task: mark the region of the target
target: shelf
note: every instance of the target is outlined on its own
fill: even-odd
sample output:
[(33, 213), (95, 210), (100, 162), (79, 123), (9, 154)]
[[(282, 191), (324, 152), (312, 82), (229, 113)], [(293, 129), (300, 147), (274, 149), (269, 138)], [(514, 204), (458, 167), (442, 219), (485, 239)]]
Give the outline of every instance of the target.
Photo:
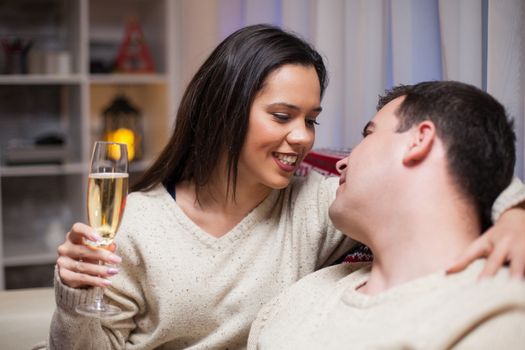
[(72, 164), (52, 165), (28, 165), (10, 166), (6, 166), (0, 167), (0, 176), (5, 177), (34, 176), (64, 175), (71, 175), (87, 173), (89, 168), (87, 164), (77, 163), (70, 163)]
[(29, 251), (22, 255), (10, 256), (6, 255), (3, 260), (4, 267), (25, 266), (32, 265), (51, 264), (55, 262), (57, 258), (57, 254), (55, 250), (55, 252), (51, 252), (37, 253)]
[[(40, 176), (69, 175), (88, 173), (89, 166), (87, 164), (77, 163), (70, 163), (72, 164), (54, 165), (29, 165), (7, 166), (0, 167), (0, 177)], [(146, 170), (151, 165), (152, 161), (150, 160), (143, 160), (130, 163), (129, 172), (141, 172)]]
[[(86, 185), (83, 181), (83, 176), (78, 174), (68, 175), (61, 174), (57, 176), (40, 176), (29, 178), (18, 176), (2, 178), (1, 187), (1, 199), (3, 206), (2, 216), (3, 226), (3, 237), (2, 242), (3, 264), (7, 266), (35, 265), (52, 263), (56, 258), (57, 247), (64, 241), (66, 233), (74, 222), (85, 220), (84, 196)], [(43, 169), (32, 168), (36, 171)]]
[(109, 25), (105, 24), (107, 25), (102, 25), (94, 28), (90, 28), (89, 36), (90, 42), (99, 43), (108, 43), (112, 45), (119, 45), (123, 39), (125, 30), (125, 26), (118, 27)]
[[(63, 242), (66, 233), (74, 222), (86, 222), (87, 206), (86, 192), (92, 143), (103, 137), (104, 123), (103, 112), (118, 94), (125, 94), (141, 112), (142, 158), (129, 164), (130, 185), (139, 179), (162, 150), (168, 140), (174, 118), (177, 63), (173, 56), (173, 41), (178, 40), (177, 27), (171, 21), (176, 18), (174, 1), (166, 0), (8, 0), (0, 6), (0, 37), (33, 41), (25, 59), (14, 56), (15, 60), (9, 60), (0, 52), (0, 100), (5, 102), (0, 103), (0, 264), (0, 288), (25, 288), (52, 281), (52, 270), (57, 257), (56, 248)], [(111, 73), (111, 68), (125, 36), (127, 23), (131, 17), (138, 19), (155, 66), (153, 74)], [(54, 137), (63, 139), (64, 151), (62, 156), (36, 156), (16, 150), (17, 146), (60, 143), (46, 141)]]
[(167, 83), (167, 77), (162, 74), (92, 74), (89, 79), (91, 84), (127, 84), (131, 85), (136, 84), (163, 84)]
[(81, 75), (76, 74), (72, 75), (59, 75), (37, 74), (33, 75), (27, 74), (21, 74), (19, 75), (0, 75), (0, 85), (39, 85), (62, 84), (79, 84), (83, 82), (85, 78)]

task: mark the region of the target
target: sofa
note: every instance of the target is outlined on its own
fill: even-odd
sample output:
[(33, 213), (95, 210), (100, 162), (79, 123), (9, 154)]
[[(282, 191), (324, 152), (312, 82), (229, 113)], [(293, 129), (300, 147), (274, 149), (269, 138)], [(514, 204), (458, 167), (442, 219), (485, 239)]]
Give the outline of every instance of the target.
[(9, 350), (32, 349), (38, 344), (43, 344), (47, 338), (51, 320), (55, 306), (54, 292), (53, 288), (37, 288), (33, 289), (25, 289), (0, 291), (0, 348), (4, 350)]

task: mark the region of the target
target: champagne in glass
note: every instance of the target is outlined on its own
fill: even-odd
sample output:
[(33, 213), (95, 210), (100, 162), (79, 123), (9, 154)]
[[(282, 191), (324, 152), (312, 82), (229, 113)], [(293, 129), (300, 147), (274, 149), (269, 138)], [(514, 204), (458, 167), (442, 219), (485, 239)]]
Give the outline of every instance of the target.
[(128, 186), (128, 174), (124, 173), (91, 173), (88, 179), (88, 217), (89, 223), (98, 233), (103, 239), (97, 242), (89, 241), (85, 242), (92, 247), (106, 247), (112, 244), (122, 216), (124, 209)]
[[(88, 183), (88, 215), (89, 223), (103, 239), (96, 242), (85, 240), (85, 244), (94, 249), (106, 249), (112, 244), (123, 214), (128, 190), (128, 167), (127, 146), (121, 143), (97, 141), (94, 146)], [(115, 315), (122, 311), (118, 307), (104, 303), (103, 298), (103, 289), (95, 286), (96, 291), (94, 303), (77, 305), (76, 311), (83, 315), (101, 318)]]

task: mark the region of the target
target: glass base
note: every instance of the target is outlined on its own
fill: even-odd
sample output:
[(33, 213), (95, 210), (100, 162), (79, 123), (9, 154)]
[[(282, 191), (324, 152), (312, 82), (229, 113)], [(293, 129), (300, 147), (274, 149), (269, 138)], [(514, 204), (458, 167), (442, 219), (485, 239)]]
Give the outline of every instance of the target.
[(122, 310), (120, 308), (115, 306), (101, 303), (95, 303), (91, 304), (83, 304), (79, 305), (75, 308), (76, 312), (82, 315), (90, 317), (101, 318), (105, 318), (119, 314)]

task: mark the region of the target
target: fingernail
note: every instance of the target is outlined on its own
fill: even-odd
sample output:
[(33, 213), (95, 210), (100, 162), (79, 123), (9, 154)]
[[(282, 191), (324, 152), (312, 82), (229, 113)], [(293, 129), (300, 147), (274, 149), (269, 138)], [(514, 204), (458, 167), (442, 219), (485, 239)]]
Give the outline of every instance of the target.
[(110, 275), (114, 275), (118, 274), (119, 270), (116, 268), (108, 268), (107, 273)]
[(112, 283), (111, 281), (107, 279), (103, 279), (102, 282), (105, 286), (108, 286), (112, 284)]
[(109, 255), (108, 259), (110, 262), (118, 264), (119, 263), (123, 260), (118, 256), (114, 254), (110, 254), (112, 255)]
[(97, 242), (101, 240), (103, 238), (95, 232), (93, 232), (89, 234), (89, 239), (95, 242)]

